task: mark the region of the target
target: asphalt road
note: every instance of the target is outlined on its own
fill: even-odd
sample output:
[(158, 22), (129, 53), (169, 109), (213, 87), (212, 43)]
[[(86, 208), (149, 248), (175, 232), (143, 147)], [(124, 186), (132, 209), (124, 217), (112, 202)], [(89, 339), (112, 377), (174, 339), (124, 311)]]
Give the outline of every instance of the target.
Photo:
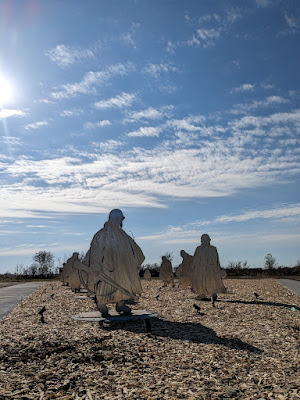
[(40, 286), (43, 282), (27, 282), (29, 283), (24, 283), (16, 285), (5, 287), (0, 288), (0, 321), (20, 303), (24, 299)]
[(281, 284), (283, 285), (292, 291), (299, 296), (300, 296), (300, 281), (293, 280), (287, 279), (277, 279), (276, 281)]

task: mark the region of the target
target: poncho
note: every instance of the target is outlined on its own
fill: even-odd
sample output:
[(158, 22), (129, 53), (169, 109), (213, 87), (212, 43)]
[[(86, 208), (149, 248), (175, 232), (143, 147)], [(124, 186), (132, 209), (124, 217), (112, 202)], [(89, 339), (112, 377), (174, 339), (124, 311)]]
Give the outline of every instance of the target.
[(110, 278), (119, 285), (126, 290), (130, 294), (125, 294), (112, 285), (100, 280), (96, 285), (96, 296), (98, 305), (110, 303), (116, 303), (120, 301), (133, 298), (135, 294), (140, 294), (142, 290), (139, 274), (140, 267), (145, 258), (143, 252), (133, 239), (120, 227), (108, 220), (102, 229), (95, 234), (91, 243), (90, 249), (87, 254), (84, 260), (84, 264), (88, 265), (94, 269), (99, 268), (101, 272)]
[(210, 297), (214, 293), (224, 293), (226, 290), (223, 284), (221, 277), (221, 272), (218, 253), (216, 247), (212, 246), (209, 244), (202, 244), (197, 247), (195, 252), (194, 257), (191, 268), (192, 268), (192, 292), (199, 294), (200, 297)]

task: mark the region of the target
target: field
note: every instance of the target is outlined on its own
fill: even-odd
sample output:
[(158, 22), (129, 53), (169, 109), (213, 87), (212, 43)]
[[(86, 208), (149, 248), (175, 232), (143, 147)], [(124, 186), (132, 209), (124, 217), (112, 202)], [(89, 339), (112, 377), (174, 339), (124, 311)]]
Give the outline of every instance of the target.
[[(161, 281), (143, 282), (144, 292), (134, 308), (159, 312), (160, 318), (152, 321), (152, 333), (147, 334), (143, 322), (118, 323), (100, 328), (98, 324), (74, 321), (71, 316), (80, 312), (95, 310), (95, 303), (91, 300), (74, 299), (74, 293), (59, 282), (46, 282), (11, 313), (0, 324), (1, 345), (0, 352), (0, 399), (78, 399), (198, 399), (300, 399), (299, 381), (300, 377), (300, 298), (271, 279), (253, 280), (224, 280), (229, 292), (220, 295), (215, 308), (209, 302), (197, 301), (191, 291), (168, 287), (160, 289)], [(46, 308), (44, 315), (46, 323), (42, 323), (37, 313), (44, 304)], [(193, 303), (202, 307), (199, 314), (194, 307)], [(257, 301), (253, 295), (254, 290), (260, 296)]]

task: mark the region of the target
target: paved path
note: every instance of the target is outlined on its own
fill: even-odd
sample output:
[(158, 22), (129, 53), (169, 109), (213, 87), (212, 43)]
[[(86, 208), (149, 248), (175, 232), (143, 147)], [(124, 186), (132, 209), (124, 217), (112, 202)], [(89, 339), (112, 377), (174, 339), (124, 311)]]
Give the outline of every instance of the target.
[(287, 279), (277, 279), (276, 281), (281, 284), (283, 285), (292, 291), (299, 296), (300, 296), (300, 281), (293, 280)]
[(25, 298), (29, 295), (40, 286), (44, 282), (30, 282), (28, 283), (24, 283), (7, 287), (0, 288), (0, 321), (10, 312)]

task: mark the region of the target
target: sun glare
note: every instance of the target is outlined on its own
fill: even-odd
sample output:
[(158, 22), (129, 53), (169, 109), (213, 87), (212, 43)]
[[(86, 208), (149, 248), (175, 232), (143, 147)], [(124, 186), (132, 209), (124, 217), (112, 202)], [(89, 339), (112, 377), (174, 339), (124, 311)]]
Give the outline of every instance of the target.
[(0, 106), (10, 102), (13, 98), (13, 88), (12, 86), (8, 80), (1, 76), (0, 77)]

